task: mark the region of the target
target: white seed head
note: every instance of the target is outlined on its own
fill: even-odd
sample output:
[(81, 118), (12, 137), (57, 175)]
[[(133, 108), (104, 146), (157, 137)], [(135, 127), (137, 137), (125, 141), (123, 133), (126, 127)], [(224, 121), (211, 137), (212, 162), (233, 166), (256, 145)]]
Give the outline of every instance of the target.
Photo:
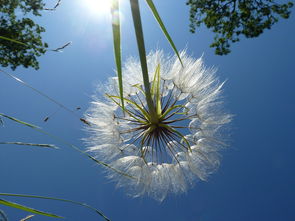
[[(141, 67), (139, 61), (133, 58), (128, 59), (123, 68), (123, 83), (125, 103), (125, 112), (122, 111), (119, 95), (117, 78), (111, 78), (103, 89), (106, 94), (105, 98), (101, 99), (95, 98), (84, 118), (92, 125), (86, 129), (91, 133), (89, 137), (85, 139), (89, 145), (88, 149), (98, 160), (108, 163), (111, 167), (128, 175), (127, 177), (110, 169), (109, 177), (117, 182), (118, 186), (125, 186), (129, 194), (135, 197), (147, 195), (161, 201), (170, 193), (182, 193), (192, 186), (197, 179), (206, 180), (210, 174), (219, 167), (219, 151), (224, 145), (221, 129), (232, 120), (230, 115), (222, 111), (221, 89), (223, 84), (219, 82), (215, 74), (216, 70), (212, 68), (206, 68), (203, 63), (202, 58), (196, 59), (187, 55), (183, 50), (180, 54), (183, 63), (183, 67), (176, 56), (168, 57), (161, 51), (149, 53), (147, 60), (151, 88), (158, 88), (151, 92), (157, 117), (157, 123), (150, 121), (150, 112), (146, 104)], [(158, 67), (160, 82), (155, 81)]]

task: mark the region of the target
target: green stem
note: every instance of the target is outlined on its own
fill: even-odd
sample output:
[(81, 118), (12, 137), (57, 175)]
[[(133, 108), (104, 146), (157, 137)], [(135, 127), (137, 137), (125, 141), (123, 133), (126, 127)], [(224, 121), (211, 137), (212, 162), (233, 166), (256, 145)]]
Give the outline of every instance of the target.
[(88, 204), (75, 201), (71, 200), (57, 198), (51, 197), (42, 196), (34, 195), (21, 194), (5, 193), (0, 193), (0, 196), (8, 196), (15, 197), (30, 198), (41, 199), (45, 199), (50, 200), (64, 202), (79, 205), (94, 211), (101, 216), (107, 221), (110, 221), (110, 219), (105, 216), (102, 212), (97, 209), (93, 207), (88, 205)]
[(114, 47), (114, 51), (115, 59), (117, 70), (118, 80), (120, 96), (122, 104), (122, 109), (124, 110), (123, 90), (122, 72), (121, 53), (121, 41), (120, 22), (120, 17), (118, 13), (119, 11), (119, 1), (117, 0), (113, 0), (112, 3), (111, 9), (112, 21), (113, 39)]
[(132, 14), (134, 25), (137, 42), (139, 53), (143, 78), (143, 80), (145, 91), (146, 99), (148, 107), (151, 117), (151, 122), (153, 123), (157, 123), (158, 119), (153, 101), (152, 99), (150, 85), (147, 65), (146, 56), (142, 26), (140, 12), (138, 0), (130, 0)]

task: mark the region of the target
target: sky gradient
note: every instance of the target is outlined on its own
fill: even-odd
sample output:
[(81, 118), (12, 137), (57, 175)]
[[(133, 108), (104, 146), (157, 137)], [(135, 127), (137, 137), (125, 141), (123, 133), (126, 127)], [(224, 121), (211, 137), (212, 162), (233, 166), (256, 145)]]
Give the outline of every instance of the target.
[[(178, 49), (187, 49), (188, 53), (198, 58), (203, 55), (206, 67), (217, 66), (219, 79), (226, 80), (224, 95), (227, 110), (235, 116), (231, 125), (229, 147), (222, 151), (222, 162), (217, 172), (211, 175), (207, 182), (199, 182), (185, 194), (177, 196), (171, 195), (161, 203), (146, 197), (136, 199), (126, 196), (123, 189), (117, 189), (114, 183), (105, 178), (104, 170), (75, 150), (44, 135), (4, 118), (4, 126), (0, 128), (0, 141), (17, 141), (41, 143), (53, 143), (61, 149), (56, 150), (8, 145), (1, 145), (0, 164), (0, 192), (41, 195), (69, 199), (86, 203), (99, 209), (112, 220), (144, 221), (148, 220), (191, 221), (228, 221), (232, 220), (247, 221), (276, 220), (293, 221), (295, 217), (295, 167), (294, 154), (295, 92), (294, 81), (295, 21), (293, 13), (289, 20), (281, 20), (257, 39), (243, 39), (232, 46), (232, 53), (225, 56), (217, 56), (209, 45), (213, 40), (213, 34), (203, 26), (193, 34), (189, 33), (188, 8), (183, 0), (154, 1), (161, 16)], [(81, 5), (81, 0), (63, 1), (56, 12), (45, 12), (37, 21), (47, 29), (44, 38), (53, 49), (69, 41), (74, 42), (61, 53), (49, 52), (40, 59), (40, 70), (18, 68), (13, 72), (6, 68), (2, 69), (17, 76), (69, 108), (82, 107), (73, 114), (65, 111), (36, 93), (4, 75), (0, 73), (0, 88), (1, 112), (40, 126), (45, 130), (60, 137), (84, 149), (85, 145), (82, 139), (88, 136), (79, 119), (87, 109), (98, 84), (106, 82), (108, 77), (115, 76), (111, 26), (109, 16), (96, 16)], [(5, 198), (5, 199), (61, 215), (72, 221), (91, 220), (103, 220), (92, 211), (63, 203), (28, 199)], [(140, 1), (143, 25), (147, 52), (160, 49), (169, 54), (173, 52), (147, 7), (144, 1)], [(137, 50), (129, 5), (126, 1), (123, 5), (122, 44), (123, 62), (130, 56), (137, 56)], [(1, 206), (11, 220), (19, 220), (29, 213)], [(31, 220), (50, 221), (54, 218), (36, 217)], [(47, 123), (43, 122), (44, 117), (56, 112)]]

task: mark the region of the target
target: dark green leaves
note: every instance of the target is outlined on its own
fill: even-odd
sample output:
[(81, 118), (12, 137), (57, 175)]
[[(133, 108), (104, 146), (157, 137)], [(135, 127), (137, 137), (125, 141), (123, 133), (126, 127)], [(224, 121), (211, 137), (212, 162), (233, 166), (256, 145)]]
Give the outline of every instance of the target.
[[(43, 4), (42, 0), (30, 1), (32, 0), (17, 1), (5, 0), (1, 0), (0, 15), (0, 65), (4, 67), (10, 67), (14, 70), (17, 66), (31, 67), (38, 69), (39, 65), (37, 58), (46, 52), (47, 44), (42, 41), (41, 34), (45, 29), (34, 22), (31, 18), (31, 13), (36, 16), (41, 16), (40, 12), (43, 8)], [(22, 12), (22, 15), (16, 16), (16, 12)]]
[(294, 4), (291, 2), (284, 4), (279, 4), (271, 0), (225, 0), (221, 1), (211, 0), (188, 0), (186, 4), (190, 6), (190, 29), (193, 34), (198, 26), (204, 24), (216, 34), (213, 43), (209, 46), (215, 48), (215, 53), (219, 55), (224, 55), (230, 53), (230, 44), (239, 41), (241, 34), (248, 38), (258, 37), (266, 29), (270, 29), (279, 19), (279, 17), (287, 19), (291, 13), (290, 9)]

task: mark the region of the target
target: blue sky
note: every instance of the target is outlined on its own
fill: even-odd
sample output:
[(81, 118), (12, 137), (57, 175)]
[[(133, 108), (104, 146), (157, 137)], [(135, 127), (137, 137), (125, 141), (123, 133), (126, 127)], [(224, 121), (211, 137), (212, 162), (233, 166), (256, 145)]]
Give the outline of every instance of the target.
[[(42, 195), (70, 199), (87, 203), (101, 210), (112, 220), (142, 220), (199, 221), (233, 220), (246, 221), (276, 220), (293, 221), (295, 217), (295, 183), (294, 138), (295, 108), (294, 43), (295, 35), (294, 16), (287, 20), (281, 20), (257, 39), (244, 39), (232, 46), (232, 53), (226, 56), (217, 56), (209, 46), (213, 39), (213, 34), (203, 26), (194, 34), (189, 33), (188, 9), (183, 1), (172, 0), (168, 1), (154, 1), (178, 49), (187, 48), (188, 52), (196, 57), (203, 55), (206, 65), (218, 67), (218, 76), (227, 82), (224, 88), (226, 107), (234, 116), (230, 132), (230, 146), (222, 152), (222, 162), (219, 170), (210, 177), (207, 182), (199, 182), (185, 194), (177, 196), (169, 196), (164, 202), (160, 203), (146, 197), (135, 199), (126, 196), (123, 189), (116, 188), (114, 184), (105, 178), (103, 169), (76, 151), (48, 137), (30, 129), (6, 120), (1, 128), (0, 141), (18, 141), (42, 143), (53, 143), (61, 148), (57, 150), (46, 150), (39, 148), (2, 145), (0, 157), (0, 192), (6, 192)], [(47, 31), (43, 36), (53, 49), (69, 41), (74, 42), (61, 53), (49, 52), (40, 59), (40, 70), (18, 68), (15, 72), (9, 71), (43, 92), (70, 108), (82, 107), (76, 114), (81, 117), (88, 107), (97, 84), (114, 75), (114, 64), (111, 25), (107, 16), (95, 16), (81, 5), (82, 0), (64, 1), (56, 12), (45, 12), (38, 22), (46, 27)], [(45, 130), (59, 136), (83, 149), (85, 145), (81, 139), (87, 136), (81, 123), (76, 116), (60, 109), (47, 123), (42, 122), (44, 118), (58, 109), (56, 105), (4, 75), (0, 75), (0, 90), (1, 112), (40, 126)], [(63, 203), (40, 200), (4, 198), (43, 210), (59, 214), (72, 221), (89, 220), (103, 220), (91, 211)], [(160, 48), (171, 55), (173, 52), (144, 2), (140, 1), (147, 52)], [(124, 17), (122, 27), (122, 50), (124, 60), (130, 56), (137, 56), (137, 51), (129, 6), (125, 2), (122, 13)], [(6, 212), (11, 220), (21, 220), (27, 213), (0, 206)], [(43, 217), (34, 218), (43, 221), (54, 219)]]

